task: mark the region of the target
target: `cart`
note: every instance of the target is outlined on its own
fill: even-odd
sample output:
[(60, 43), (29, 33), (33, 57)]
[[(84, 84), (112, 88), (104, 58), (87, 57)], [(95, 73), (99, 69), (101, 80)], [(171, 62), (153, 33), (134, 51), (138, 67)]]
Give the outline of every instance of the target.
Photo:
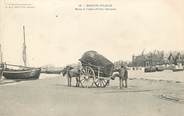
[(82, 87), (93, 87), (95, 85), (97, 87), (105, 87), (109, 84), (110, 78), (113, 72), (114, 64), (106, 58), (95, 51), (88, 51), (83, 54), (83, 56), (79, 59), (80, 63), (81, 61), (82, 67), (80, 71), (80, 82)]

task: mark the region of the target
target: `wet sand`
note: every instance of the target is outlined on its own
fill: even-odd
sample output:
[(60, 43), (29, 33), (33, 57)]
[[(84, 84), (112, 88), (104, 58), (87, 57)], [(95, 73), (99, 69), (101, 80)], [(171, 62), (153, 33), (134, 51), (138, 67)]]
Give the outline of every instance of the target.
[(65, 78), (52, 77), (39, 80), (26, 81), (13, 83), (13, 84), (0, 85), (0, 97), (1, 101), (0, 110), (0, 116), (184, 116), (184, 109), (183, 111), (184, 104), (184, 83), (180, 82), (158, 80), (154, 80), (142, 79), (131, 78), (128, 82), (128, 88), (123, 88), (121, 91), (118, 87), (118, 79), (111, 81), (110, 86), (103, 88), (85, 88), (67, 87), (66, 84), (67, 83)]

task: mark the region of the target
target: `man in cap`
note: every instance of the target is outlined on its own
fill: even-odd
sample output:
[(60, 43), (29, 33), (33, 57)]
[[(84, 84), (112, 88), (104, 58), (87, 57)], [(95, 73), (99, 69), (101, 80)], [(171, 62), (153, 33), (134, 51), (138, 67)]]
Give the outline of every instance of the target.
[(119, 77), (119, 86), (121, 90), (123, 86), (124, 87), (123, 81), (125, 81), (125, 88), (127, 88), (127, 84), (128, 74), (127, 68), (123, 65), (120, 65), (122, 66), (118, 69), (115, 69), (114, 72), (119, 72), (114, 74), (113, 74), (111, 78), (113, 80), (116, 78), (114, 77)]

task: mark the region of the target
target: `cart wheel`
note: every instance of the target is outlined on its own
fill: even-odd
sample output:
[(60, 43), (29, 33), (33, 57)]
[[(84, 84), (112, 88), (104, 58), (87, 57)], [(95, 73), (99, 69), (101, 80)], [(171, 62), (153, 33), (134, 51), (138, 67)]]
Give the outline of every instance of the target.
[(95, 84), (97, 87), (101, 87), (102, 88), (107, 86), (108, 82), (109, 81), (102, 78), (99, 78), (95, 80)]
[(95, 79), (95, 75), (94, 71), (91, 67), (87, 66), (86, 66), (82, 68), (80, 72), (80, 77), (81, 81), (80, 79), (81, 85), (83, 87), (88, 87), (86, 88), (91, 87), (92, 87)]

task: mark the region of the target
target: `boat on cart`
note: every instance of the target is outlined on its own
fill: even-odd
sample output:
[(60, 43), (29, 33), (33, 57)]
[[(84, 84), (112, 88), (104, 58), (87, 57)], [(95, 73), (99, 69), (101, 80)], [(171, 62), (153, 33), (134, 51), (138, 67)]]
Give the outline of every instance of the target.
[(82, 87), (93, 87), (91, 86), (96, 85), (96, 87), (106, 87), (108, 84), (110, 80), (110, 76), (112, 75), (114, 67), (114, 64), (109, 60), (100, 54), (95, 51), (88, 51), (83, 54), (83, 56), (78, 60), (81, 62), (82, 66), (82, 68), (80, 72), (80, 80)]

